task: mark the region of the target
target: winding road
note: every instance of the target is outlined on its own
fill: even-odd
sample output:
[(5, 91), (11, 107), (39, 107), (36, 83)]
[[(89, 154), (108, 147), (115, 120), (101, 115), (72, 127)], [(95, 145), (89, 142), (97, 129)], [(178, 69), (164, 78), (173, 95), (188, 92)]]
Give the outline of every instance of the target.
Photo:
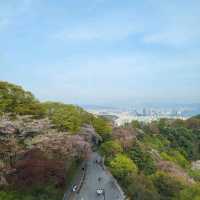
[[(87, 168), (85, 178), (83, 182), (82, 186), (78, 192), (75, 192), (71, 194), (69, 199), (64, 198), (64, 200), (125, 200), (124, 195), (120, 187), (112, 176), (108, 171), (104, 169), (104, 167), (96, 162), (96, 160), (101, 160), (101, 158), (96, 152), (92, 152), (90, 159), (87, 162)], [(100, 188), (104, 190), (104, 194), (98, 196), (96, 191), (99, 187)], [(98, 178), (101, 177), (100, 179)]]

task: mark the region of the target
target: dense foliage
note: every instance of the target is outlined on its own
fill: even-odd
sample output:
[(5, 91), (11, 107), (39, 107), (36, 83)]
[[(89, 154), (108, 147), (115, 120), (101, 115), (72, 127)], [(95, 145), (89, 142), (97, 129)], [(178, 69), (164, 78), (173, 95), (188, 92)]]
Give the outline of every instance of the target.
[(148, 175), (153, 174), (156, 170), (156, 166), (154, 161), (151, 157), (150, 153), (144, 150), (139, 146), (141, 145), (136, 144), (136, 146), (135, 144), (129, 152), (128, 152), (130, 157), (137, 165), (140, 170), (144, 172), (144, 174)]
[(108, 141), (104, 143), (101, 146), (100, 150), (102, 154), (106, 156), (106, 159), (112, 158), (116, 155), (123, 152), (123, 150), (119, 142), (115, 141)]
[(109, 164), (110, 166), (110, 168), (114, 176), (118, 178), (120, 180), (124, 179), (123, 178), (128, 176), (137, 172), (137, 167), (133, 161), (129, 158), (126, 156), (122, 154), (117, 154)]
[(197, 159), (199, 158), (199, 154), (200, 152), (198, 148), (194, 148), (199, 144), (200, 135), (195, 134), (195, 132), (189, 129), (182, 127), (175, 128), (167, 127), (162, 130), (161, 134), (170, 141), (170, 146), (173, 148), (175, 148), (182, 152), (185, 157), (190, 160)]
[(126, 187), (123, 188), (129, 198), (135, 200), (159, 200), (160, 198), (160, 196), (157, 191), (156, 188), (153, 183), (152, 180), (141, 174), (140, 175), (134, 174), (124, 177), (124, 178), (120, 183)]
[(92, 120), (92, 124), (94, 127), (97, 133), (102, 136), (103, 139), (106, 140), (110, 139), (112, 130), (112, 127), (108, 120), (104, 119), (106, 118), (100, 117), (93, 117)]
[(177, 180), (174, 178), (162, 172), (157, 172), (152, 178), (154, 184), (157, 189), (157, 190), (160, 195), (161, 200), (166, 200), (177, 199), (179, 195), (179, 193), (183, 187), (181, 183)]
[(84, 123), (90, 123), (91, 121), (92, 116), (81, 108), (77, 106), (71, 105), (62, 104), (62, 103), (47, 102), (42, 104), (45, 109), (46, 115), (49, 117), (59, 130), (63, 131), (65, 130), (73, 132), (77, 132)]
[[(53, 200), (62, 199), (64, 193), (63, 189), (70, 182), (77, 172), (80, 162), (87, 158), (91, 151), (92, 141), (95, 140), (102, 141), (100, 134), (105, 141), (110, 138), (112, 127), (109, 121), (101, 117), (95, 116), (87, 112), (79, 106), (53, 102), (47, 102), (41, 103), (30, 92), (26, 91), (21, 87), (16, 85), (5, 82), (0, 82), (0, 172), (0, 200)], [(96, 134), (93, 128), (94, 127), (99, 135)]]
[(161, 200), (181, 200), (192, 199), (199, 200), (200, 198), (199, 188), (200, 176), (200, 169), (196, 169), (192, 168), (192, 162), (200, 159), (200, 119), (196, 117), (185, 120), (176, 119), (178, 120), (163, 119), (146, 124), (135, 121), (129, 124), (127, 123), (121, 127), (117, 128), (114, 128), (110, 138), (100, 146), (100, 151), (105, 157), (105, 162), (108, 166), (113, 174), (117, 179), (128, 197), (134, 200), (146, 200), (150, 199)]
[(40, 117), (44, 116), (44, 110), (40, 103), (35, 98), (31, 93), (22, 89), (22, 87), (12, 84), (5, 82), (0, 81), (0, 112), (1, 114), (6, 113), (10, 113), (14, 115), (18, 115), (16, 114), (23, 115), (32, 115), (36, 117)]
[(90, 114), (78, 106), (65, 104), (64, 103), (50, 102), (40, 103), (34, 96), (31, 92), (25, 91), (22, 87), (6, 82), (0, 81), (0, 114), (7, 113), (14, 116), (19, 115), (31, 115), (37, 118), (48, 117), (57, 128), (62, 131), (69, 131), (73, 133), (77, 132), (84, 123), (93, 125), (97, 132), (105, 139), (109, 137), (112, 129), (110, 123), (105, 119), (101, 117), (96, 117)]

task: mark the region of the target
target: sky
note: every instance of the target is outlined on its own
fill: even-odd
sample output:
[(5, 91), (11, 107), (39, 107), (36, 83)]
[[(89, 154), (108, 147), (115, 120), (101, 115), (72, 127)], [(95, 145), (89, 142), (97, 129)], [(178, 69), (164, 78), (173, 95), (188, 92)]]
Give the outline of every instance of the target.
[(138, 1), (130, 0), (58, 0), (0, 0), (0, 80), (8, 81), (22, 86), (26, 89), (32, 91), (36, 97), (42, 101), (50, 100), (85, 105), (133, 105), (139, 102), (163, 102), (200, 103), (200, 0), (142, 0)]

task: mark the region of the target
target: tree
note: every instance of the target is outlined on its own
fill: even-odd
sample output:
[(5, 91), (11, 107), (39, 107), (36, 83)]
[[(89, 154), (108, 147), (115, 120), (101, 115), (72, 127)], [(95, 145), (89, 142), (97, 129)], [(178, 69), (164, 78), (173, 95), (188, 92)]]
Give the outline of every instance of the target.
[(111, 158), (115, 156), (115, 155), (123, 152), (123, 150), (119, 142), (115, 141), (108, 141), (104, 143), (101, 146), (100, 150), (104, 156), (105, 155), (107, 158)]
[(80, 128), (83, 123), (91, 123), (92, 117), (92, 116), (81, 108), (77, 106), (71, 105), (67, 105), (62, 103), (52, 102), (47, 102), (42, 104), (45, 109), (46, 114), (56, 126), (56, 127), (62, 131), (69, 131), (73, 133), (77, 132)]
[(189, 160), (198, 159), (200, 150), (199, 148), (199, 144), (198, 139), (199, 141), (199, 135), (194, 133), (191, 129), (183, 128), (185, 127), (181, 127), (175, 128), (167, 127), (162, 130), (161, 134), (170, 141), (170, 147), (176, 148), (178, 150)]
[(110, 123), (105, 119), (101, 117), (93, 117), (92, 122), (92, 124), (98, 134), (105, 140), (107, 140), (111, 138), (112, 127)]
[(125, 177), (123, 183), (123, 188), (127, 195), (131, 200), (160, 200), (160, 197), (152, 181), (147, 177), (142, 174), (138, 175), (133, 175)]
[(140, 122), (136, 120), (132, 120), (131, 123), (132, 127), (135, 128), (136, 128), (140, 129), (141, 127)]
[(196, 200), (200, 200), (200, 184), (196, 184), (194, 185), (190, 186), (192, 187), (188, 187), (184, 189), (180, 192), (180, 200), (190, 200), (188, 199)]
[(132, 128), (128, 128), (116, 127), (115, 129), (114, 127), (112, 134), (112, 138), (118, 140), (125, 151), (126, 151), (132, 147), (136, 139), (137, 132), (136, 130)]
[(152, 178), (154, 184), (157, 189), (157, 190), (161, 197), (161, 200), (166, 200), (177, 199), (181, 190), (182, 188), (183, 190), (183, 185), (177, 180), (174, 178), (163, 172), (157, 172)]
[(23, 115), (32, 115), (36, 117), (42, 117), (44, 116), (44, 112), (43, 108), (38, 100), (36, 100), (32, 93), (29, 92), (24, 90), (22, 87), (12, 84), (5, 82), (0, 81), (0, 113), (10, 113), (14, 115), (18, 115), (16, 114)]
[(131, 159), (135, 162), (139, 169), (145, 173), (147, 175), (153, 174), (156, 170), (156, 166), (153, 159), (151, 158), (150, 154), (142, 149), (139, 145), (140, 144), (137, 144), (129, 151), (129, 155)]
[(120, 154), (116, 155), (116, 156), (113, 160), (112, 159), (109, 165), (114, 176), (120, 180), (122, 180), (127, 176), (133, 173), (137, 173), (137, 167), (133, 161), (125, 155), (121, 154)]
[(196, 130), (200, 129), (200, 118), (196, 117), (198, 118), (194, 117), (192, 118), (191, 118), (185, 121), (186, 125), (186, 127), (192, 129)]

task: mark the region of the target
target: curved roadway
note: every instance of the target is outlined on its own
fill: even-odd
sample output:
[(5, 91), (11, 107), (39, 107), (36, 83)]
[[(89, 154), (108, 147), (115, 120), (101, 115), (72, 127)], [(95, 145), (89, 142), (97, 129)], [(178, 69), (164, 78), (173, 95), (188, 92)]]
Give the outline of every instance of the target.
[[(112, 176), (108, 171), (104, 169), (104, 167), (96, 162), (96, 160), (100, 160), (101, 158), (98, 154), (94, 152), (91, 156), (89, 160), (87, 162), (87, 166), (86, 175), (82, 186), (79, 192), (75, 192), (70, 199), (71, 200), (123, 200), (125, 199), (123, 193), (121, 189), (115, 180)], [(102, 188), (104, 190), (104, 194), (100, 195), (97, 195), (96, 191), (98, 188)], [(101, 177), (101, 179), (98, 178)]]

